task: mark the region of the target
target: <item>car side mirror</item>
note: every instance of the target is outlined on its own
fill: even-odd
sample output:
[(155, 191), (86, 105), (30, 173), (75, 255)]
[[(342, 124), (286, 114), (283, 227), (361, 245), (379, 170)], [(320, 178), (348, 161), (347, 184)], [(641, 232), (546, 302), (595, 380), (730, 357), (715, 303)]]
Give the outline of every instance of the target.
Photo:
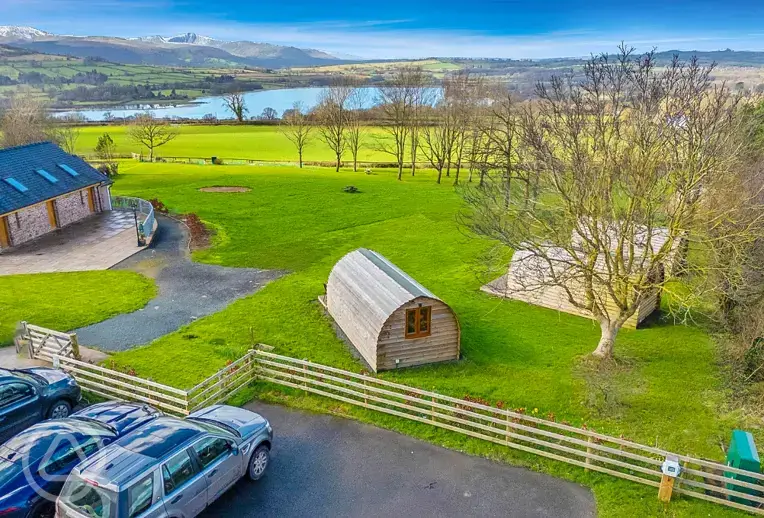
[(238, 456), (240, 452), (238, 446), (232, 446), (231, 449), (231, 451), (234, 456)]

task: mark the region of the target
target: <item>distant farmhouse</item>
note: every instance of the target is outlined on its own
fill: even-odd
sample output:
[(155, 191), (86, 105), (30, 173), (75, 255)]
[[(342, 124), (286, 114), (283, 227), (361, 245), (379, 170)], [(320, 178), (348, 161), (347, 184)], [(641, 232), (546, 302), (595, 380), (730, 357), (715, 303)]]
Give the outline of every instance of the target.
[(332, 269), (326, 287), (326, 296), (320, 299), (344, 335), (374, 372), (458, 359), (460, 355), (460, 327), (454, 311), (444, 302), (380, 254), (371, 250), (361, 248), (344, 256)]
[(0, 150), (0, 250), (17, 246), (52, 231), (83, 219), (94, 213), (111, 210), (110, 191), (110, 180), (80, 158), (70, 155), (51, 142), (33, 144)]

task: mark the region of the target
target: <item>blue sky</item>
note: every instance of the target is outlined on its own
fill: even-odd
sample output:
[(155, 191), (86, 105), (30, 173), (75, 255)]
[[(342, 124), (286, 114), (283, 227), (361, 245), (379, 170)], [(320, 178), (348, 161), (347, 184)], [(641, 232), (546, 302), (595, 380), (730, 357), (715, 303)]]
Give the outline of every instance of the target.
[(611, 50), (622, 40), (643, 51), (655, 46), (662, 50), (714, 50), (728, 48), (739, 50), (764, 50), (764, 0), (644, 0), (634, 3), (611, 0), (549, 0), (542, 2), (515, 0), (436, 1), (432, 0), (334, 0), (27, 0), (0, 0), (0, 25), (27, 25), (59, 34), (121, 36), (126, 37), (193, 32), (223, 39), (241, 39), (314, 48), (368, 58), (390, 58), (440, 56), (535, 58), (584, 55)]

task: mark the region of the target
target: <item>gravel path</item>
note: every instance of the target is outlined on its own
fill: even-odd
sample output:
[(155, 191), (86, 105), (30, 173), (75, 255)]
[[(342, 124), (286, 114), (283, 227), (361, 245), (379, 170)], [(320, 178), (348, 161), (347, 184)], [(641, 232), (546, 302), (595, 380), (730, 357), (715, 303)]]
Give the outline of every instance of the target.
[(257, 291), (269, 282), (282, 276), (284, 272), (246, 268), (232, 268), (191, 262), (187, 248), (187, 234), (185, 226), (175, 220), (160, 216), (158, 230), (151, 247), (114, 266), (113, 269), (119, 269), (135, 271), (154, 279), (159, 289), (158, 296), (153, 299), (142, 309), (132, 313), (120, 315), (102, 322), (75, 330), (82, 345), (95, 347), (107, 351), (123, 351), (152, 341), (204, 316), (220, 311), (232, 302)]

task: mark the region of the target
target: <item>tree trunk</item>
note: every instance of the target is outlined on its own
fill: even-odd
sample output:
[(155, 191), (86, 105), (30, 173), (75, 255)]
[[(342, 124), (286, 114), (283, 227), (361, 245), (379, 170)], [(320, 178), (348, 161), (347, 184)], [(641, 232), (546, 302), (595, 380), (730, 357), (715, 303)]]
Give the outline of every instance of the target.
[(615, 340), (621, 326), (617, 324), (606, 321), (600, 322), (601, 330), (601, 338), (597, 347), (592, 354), (593, 356), (604, 359), (612, 358), (613, 354)]
[(443, 167), (439, 168), (438, 169), (437, 183), (439, 184), (441, 183), (442, 173), (442, 168)]
[(153, 151), (153, 147), (151, 148), (149, 148), (150, 153), (149, 158), (149, 162), (153, 162), (153, 155), (154, 157)]
[(339, 153), (337, 153), (336, 170), (336, 172), (339, 172), (341, 163), (341, 154)]
[(399, 161), (398, 166), (398, 176), (397, 178), (399, 181), (402, 180), (403, 165), (402, 162)]
[(301, 148), (298, 152), (299, 156), (299, 167), (302, 168), (303, 166), (303, 161), (302, 152)]

